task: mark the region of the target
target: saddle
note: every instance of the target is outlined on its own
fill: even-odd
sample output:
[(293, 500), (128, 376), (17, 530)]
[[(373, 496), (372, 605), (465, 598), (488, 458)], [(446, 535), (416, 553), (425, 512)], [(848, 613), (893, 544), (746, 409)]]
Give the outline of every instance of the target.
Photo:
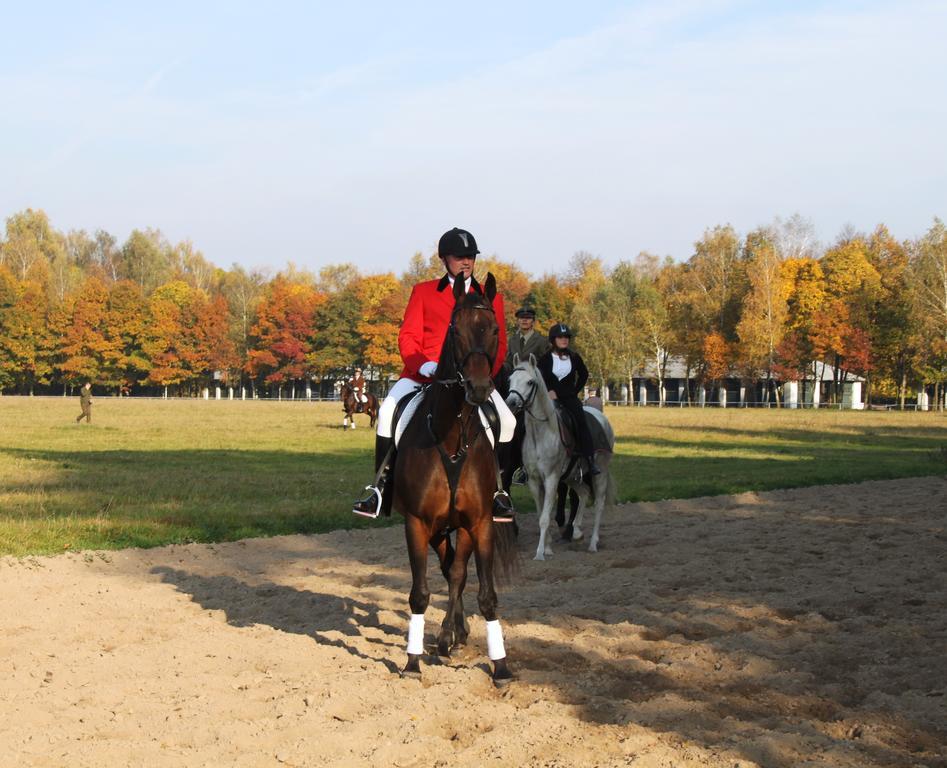
[[(423, 396), (429, 385), (425, 385), (417, 392), (406, 395), (398, 402), (393, 419), (393, 429), (396, 448), (400, 442), (401, 436), (415, 414)], [(479, 407), (480, 419), (492, 447), (496, 447), (499, 441), (500, 433), (500, 424), (496, 406), (489, 400)]]
[[(587, 406), (583, 406), (583, 413), (591, 438), (593, 448), (596, 453), (606, 452), (610, 453), (613, 449), (609, 444), (606, 434), (593, 409)], [(557, 404), (556, 409), (560, 438), (567, 451), (568, 455), (572, 456), (576, 449), (576, 432), (577, 426), (574, 421), (572, 414)]]
[[(423, 396), (430, 385), (426, 385), (417, 392), (408, 394), (401, 398), (397, 404), (393, 418), (394, 443), (390, 450), (389, 471), (393, 473), (394, 465), (397, 458), (397, 449), (402, 435), (416, 413)], [(489, 400), (478, 408), (478, 414), (486, 435), (494, 449), (499, 443), (501, 426), (496, 406)], [(461, 471), (464, 464), (463, 456), (448, 457), (444, 450), (439, 446), (451, 493), (450, 497), (451, 513), (454, 511), (455, 497)], [(499, 465), (497, 462), (496, 467), (498, 487), (502, 487)], [(388, 496), (390, 506), (391, 481), (384, 491)]]

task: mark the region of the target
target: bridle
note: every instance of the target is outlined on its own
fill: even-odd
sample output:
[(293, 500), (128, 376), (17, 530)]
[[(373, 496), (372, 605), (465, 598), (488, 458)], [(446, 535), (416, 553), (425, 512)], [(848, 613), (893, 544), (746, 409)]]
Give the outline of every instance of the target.
[[(447, 451), (435, 432), (433, 410), (429, 410), (426, 417), (427, 430), (439, 454), (447, 476), (450, 493), (450, 514), (454, 514), (456, 507), (456, 496), (460, 475), (470, 449), (480, 434), (485, 432), (479, 416), (479, 408), (473, 407), (468, 412), (465, 421), (462, 410), (457, 416), (460, 426), (457, 444), (453, 454)], [(456, 324), (457, 313), (462, 309), (475, 309), (489, 312), (495, 316), (495, 312), (490, 305), (476, 304), (469, 307), (456, 307), (453, 311), (447, 333), (446, 343), (450, 345), (451, 359), (454, 365), (454, 376), (450, 378), (437, 378), (434, 383), (446, 388), (453, 386), (464, 386), (467, 382), (462, 370), (473, 355), (481, 355), (485, 357), (492, 373), (495, 359), (481, 343), (469, 350), (460, 362), (457, 361), (457, 346), (458, 330)], [(499, 468), (497, 464), (497, 473), (499, 478)]]
[(515, 395), (520, 401), (522, 410), (524, 410), (533, 418), (538, 421), (548, 421), (548, 418), (541, 418), (537, 416), (531, 411), (531, 407), (534, 402), (538, 390), (538, 386), (534, 375), (529, 378), (529, 383), (528, 396), (515, 389), (510, 388), (509, 395)]
[(458, 307), (452, 314), (447, 334), (455, 369), (453, 378), (437, 379), (436, 383), (446, 386), (457, 385), (464, 385), (466, 381), (463, 371), (470, 358), (476, 355), (481, 355), (485, 357), (488, 363), (491, 372), (495, 362), (495, 356), (490, 355), (483, 345), (479, 344), (468, 351), (458, 364), (456, 356), (458, 331), (456, 324), (456, 315), (462, 309), (471, 309), (489, 312), (495, 316), (495, 310), (489, 305), (478, 304), (470, 307)]

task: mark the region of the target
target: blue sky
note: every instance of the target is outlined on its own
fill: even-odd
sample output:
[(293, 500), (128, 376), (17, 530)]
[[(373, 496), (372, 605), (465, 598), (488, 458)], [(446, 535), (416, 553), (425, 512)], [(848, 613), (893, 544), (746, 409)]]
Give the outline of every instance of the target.
[(454, 225), (472, 230), (482, 248), (537, 274), (563, 270), (576, 250), (590, 251), (612, 265), (644, 250), (685, 260), (705, 228), (730, 222), (741, 232), (797, 212), (812, 220), (821, 240), (830, 242), (845, 225), (867, 230), (884, 221), (899, 238), (918, 236), (947, 211), (947, 101), (945, 93), (947, 2), (740, 2), (732, 0), (624, 3), (272, 3), (176, 3), (23, 3), (3, 10), (4, 42), (0, 50), (0, 217), (30, 206), (45, 209), (57, 228), (104, 228), (123, 241), (132, 228), (158, 227), (174, 242), (188, 238), (217, 265), (318, 267), (351, 261), (367, 272), (404, 270), (412, 253), (432, 251), (441, 232)]

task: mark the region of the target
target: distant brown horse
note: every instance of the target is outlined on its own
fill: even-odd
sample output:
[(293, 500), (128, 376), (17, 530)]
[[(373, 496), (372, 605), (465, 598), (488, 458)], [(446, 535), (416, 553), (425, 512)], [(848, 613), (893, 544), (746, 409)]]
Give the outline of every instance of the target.
[(370, 427), (374, 428), (377, 417), (379, 405), (377, 397), (370, 393), (366, 393), (367, 402), (361, 402), (357, 397), (354, 389), (347, 383), (342, 383), (340, 387), (340, 395), (345, 415), (343, 421), (343, 428), (347, 428), (350, 423), (351, 429), (355, 429), (354, 414), (359, 413), (364, 413), (368, 415), (370, 420)]
[[(436, 552), (450, 589), (446, 613), (437, 638), (437, 655), (449, 656), (452, 648), (466, 643), (469, 632), (462, 601), (470, 555), (475, 555), (479, 581), (478, 604), (487, 625), (488, 654), (493, 663), (492, 681), (499, 686), (512, 680), (496, 613), (497, 599), (493, 576), (510, 576), (516, 561), (514, 525), (493, 523), (492, 502), (497, 480), (497, 467), (494, 452), (480, 419), (479, 406), (488, 400), (494, 387), (490, 374), (498, 351), (498, 320), (491, 305), (497, 290), (492, 274), (484, 282), (484, 293), (464, 293), (464, 280), (458, 278), (454, 284), (455, 306), (439, 359), (435, 382), (426, 389), (415, 413), (401, 436), (394, 469), (394, 507), (405, 516), (405, 530), (413, 581), (409, 599), (411, 618), (408, 636), (408, 660), (402, 676), (421, 677), (420, 659), (423, 653), (424, 617), (430, 598), (427, 576), (428, 545)], [(456, 543), (451, 540), (451, 532), (456, 532)]]

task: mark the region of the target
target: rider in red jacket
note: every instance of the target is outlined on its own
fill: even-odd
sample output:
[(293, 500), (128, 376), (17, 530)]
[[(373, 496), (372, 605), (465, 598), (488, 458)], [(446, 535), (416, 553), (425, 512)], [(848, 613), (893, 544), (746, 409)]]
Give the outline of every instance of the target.
[[(481, 290), (472, 275), (478, 249), (474, 237), (467, 231), (455, 228), (440, 237), (438, 252), (447, 272), (442, 278), (417, 284), (414, 288), (405, 311), (399, 336), (399, 349), (404, 365), (399, 381), (392, 387), (378, 411), (375, 457), (376, 482), (366, 487), (369, 493), (353, 505), (353, 513), (373, 518), (381, 512), (390, 514), (390, 491), (385, 493), (393, 449), (392, 421), (396, 407), (401, 398), (432, 381), (455, 304), (452, 288), (455, 279), (464, 279), (468, 290)], [(499, 293), (492, 301), (499, 327), (499, 343), (493, 371), (495, 377), (505, 358), (507, 344), (503, 298)], [(515, 419), (499, 393), (494, 391), (491, 396), (501, 422), (500, 442), (508, 442), (512, 437), (515, 426)], [(513, 515), (512, 503), (507, 493), (499, 487), (494, 497), (494, 521), (510, 522)]]

